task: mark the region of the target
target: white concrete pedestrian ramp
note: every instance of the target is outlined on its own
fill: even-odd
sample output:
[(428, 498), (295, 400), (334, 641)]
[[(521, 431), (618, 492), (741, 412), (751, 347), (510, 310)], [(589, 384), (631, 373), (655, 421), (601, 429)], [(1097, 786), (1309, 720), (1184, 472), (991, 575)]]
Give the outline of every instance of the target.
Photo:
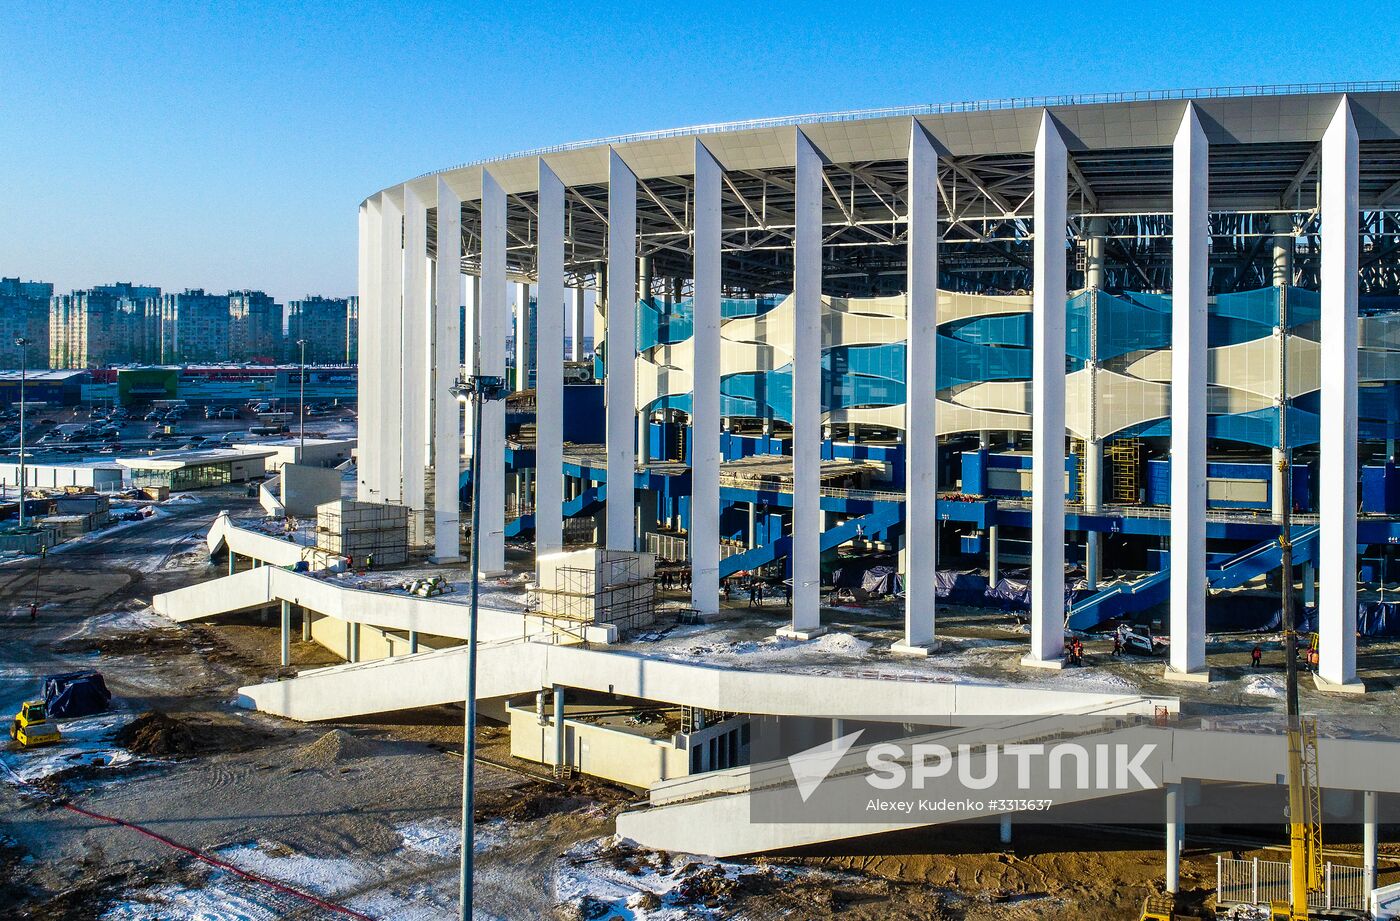
[(257, 561), (265, 565), (290, 567), (299, 562), (307, 562), (312, 569), (322, 569), (341, 559), (316, 548), (234, 525), (226, 510), (217, 516), (206, 536), (206, 546), (211, 556), (224, 552), (228, 552)]
[[(626, 651), (511, 639), (480, 643), (478, 698), (484, 700), (535, 692), (555, 685), (714, 711), (787, 716), (829, 717), (834, 713), (856, 712), (871, 718), (907, 719), (912, 712), (933, 720), (999, 714), (1014, 708), (1048, 714), (1089, 705), (1114, 713), (1149, 714), (1157, 708), (1176, 708), (1172, 699), (1050, 691), (1029, 695), (1015, 687), (741, 670), (652, 659)], [(455, 648), (302, 672), (295, 678), (241, 688), (239, 694), (259, 710), (306, 721), (342, 718), (464, 701), (466, 647)]]
[[(1096, 782), (1063, 784), (1051, 791), (1044, 773), (1034, 774), (1028, 789), (1005, 782), (969, 797), (970, 788), (930, 785), (922, 796), (965, 798), (968, 805), (940, 812), (936, 820), (898, 821), (899, 813), (872, 821), (766, 821), (778, 809), (789, 815), (802, 815), (792, 766), (785, 760), (661, 781), (650, 788), (650, 808), (619, 814), (617, 833), (649, 848), (726, 857), (762, 853), (892, 832), (1004, 815), (1009, 811), (996, 800), (1050, 796), (1058, 807), (1125, 796), (1121, 786)], [(1033, 717), (932, 734), (916, 741), (944, 744), (957, 758), (970, 757), (977, 763), (969, 772), (976, 777), (986, 776), (984, 745), (1040, 742), (1050, 747), (1051, 739), (1112, 747), (1125, 744), (1131, 752), (1148, 743), (1156, 747), (1138, 766), (1154, 789), (1178, 787), (1185, 782), (1278, 787), (1287, 775), (1287, 755), (1280, 735), (1145, 723), (1066, 737), (1058, 729), (1064, 722), (1054, 717)], [(1392, 770), (1400, 749), (1395, 741), (1322, 738), (1320, 744), (1321, 784), (1328, 790), (1400, 793), (1400, 774)], [(867, 755), (872, 746), (856, 746), (839, 759), (820, 784), (825, 803), (863, 804), (876, 797), (906, 795), (885, 792), (867, 783)], [(974, 745), (973, 754), (957, 754), (959, 741)], [(910, 768), (909, 757), (899, 761)]]
[[(1087, 708), (1115, 713), (1145, 715), (1178, 710), (1177, 699), (1037, 688), (1030, 694), (1024, 686), (912, 679), (906, 676), (809, 674), (787, 671), (737, 669), (650, 658), (631, 649), (608, 648), (612, 629), (588, 628), (588, 646), (561, 634), (542, 619), (514, 611), (480, 610), (480, 699), (500, 698), (557, 685), (709, 710), (771, 715), (827, 717), (845, 712), (901, 720), (915, 713), (932, 720), (966, 716), (1079, 712)], [(467, 636), (468, 609), (461, 603), (348, 588), (317, 576), (264, 566), (154, 597), (155, 611), (179, 623), (287, 603), (352, 624), (461, 639)], [(241, 689), (241, 694), (256, 708), (303, 721), (344, 718), (465, 700), (465, 647), (452, 648), (304, 672), (295, 678)]]

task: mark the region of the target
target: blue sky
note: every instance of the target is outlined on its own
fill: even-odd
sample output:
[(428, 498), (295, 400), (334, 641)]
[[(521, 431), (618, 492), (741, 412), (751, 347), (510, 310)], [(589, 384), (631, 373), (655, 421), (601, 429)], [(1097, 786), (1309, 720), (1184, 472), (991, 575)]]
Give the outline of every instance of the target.
[(262, 287), (284, 300), (306, 293), (353, 294), (357, 204), (382, 186), (446, 165), (557, 142), (703, 122), (865, 107), (1012, 96), (1260, 83), (1400, 78), (1400, 30), (1387, 3), (1174, 3), (1140, 7), (1130, 3), (840, 3), (638, 4), (530, 3), (384, 4), (37, 4), (0, 0), (0, 273), (53, 281), (62, 290), (121, 279), (177, 288)]

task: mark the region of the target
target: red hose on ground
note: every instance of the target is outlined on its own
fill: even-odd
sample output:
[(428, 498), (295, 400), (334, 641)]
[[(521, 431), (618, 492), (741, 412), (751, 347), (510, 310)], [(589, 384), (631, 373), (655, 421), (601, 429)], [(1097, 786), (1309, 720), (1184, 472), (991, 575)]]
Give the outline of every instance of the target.
[[(376, 921), (369, 916), (276, 881), (242, 869), (230, 863), (173, 840), (138, 824), (122, 819), (88, 810), (66, 801), (56, 800), (57, 804), (70, 811), (88, 818), (135, 831), (211, 866), (308, 902), (328, 911), (361, 921)], [(50, 799), (46, 792), (19, 777), (1, 758), (0, 763), (15, 782)]]

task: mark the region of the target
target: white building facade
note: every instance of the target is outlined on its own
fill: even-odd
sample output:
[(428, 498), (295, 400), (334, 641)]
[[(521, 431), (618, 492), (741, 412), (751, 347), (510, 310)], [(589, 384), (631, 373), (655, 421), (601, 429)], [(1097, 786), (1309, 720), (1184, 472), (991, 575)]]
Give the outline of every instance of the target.
[[(1400, 421), (1365, 411), (1357, 389), (1400, 382), (1400, 314), (1384, 308), (1396, 285), (1396, 260), (1383, 254), (1400, 235), (1400, 90), (1361, 85), (947, 105), (713, 126), (575, 145), (443, 170), (376, 192), (360, 205), (359, 329), (360, 373), (359, 499), (408, 505), (415, 540), (443, 560), (463, 556), (460, 490), (470, 431), (452, 385), (465, 375), (506, 376), (506, 331), (535, 348), (533, 433), (524, 441), (505, 401), (486, 404), (481, 430), (481, 571), (503, 569), (507, 534), (534, 534), (540, 553), (563, 548), (566, 520), (601, 495), (596, 542), (611, 550), (639, 550), (660, 520), (684, 535), (694, 608), (716, 612), (734, 527), (748, 527), (736, 550), (783, 569), (793, 594), (787, 635), (803, 640), (821, 633), (822, 555), (842, 546), (880, 544), (898, 557), (906, 617), (897, 653), (926, 654), (937, 648), (942, 557), (982, 553), (993, 584), (1012, 555), (1030, 565), (1028, 666), (1058, 666), (1081, 602), (1114, 581), (1152, 591), (1171, 637), (1169, 677), (1205, 679), (1208, 596), (1229, 568), (1218, 560), (1274, 538), (1285, 503), (1315, 549), (1300, 554), (1302, 600), (1320, 640), (1319, 684), (1355, 690), (1359, 550), (1390, 534), (1393, 510), (1357, 513), (1361, 469), (1391, 457)], [(594, 362), (603, 392), (596, 463), (580, 461), (568, 444), (563, 345), (588, 333), (604, 346)], [(736, 433), (790, 466), (767, 495), (734, 473)], [(886, 463), (877, 488), (860, 491), (834, 479), (832, 462)], [(507, 475), (530, 492), (507, 518)], [(1029, 472), (1024, 490), (994, 486), (1015, 470)], [(593, 329), (584, 330), (584, 290), (597, 295)], [(1288, 481), (1275, 474), (1280, 457), (1293, 462)], [(686, 433), (673, 451), (669, 425)]]

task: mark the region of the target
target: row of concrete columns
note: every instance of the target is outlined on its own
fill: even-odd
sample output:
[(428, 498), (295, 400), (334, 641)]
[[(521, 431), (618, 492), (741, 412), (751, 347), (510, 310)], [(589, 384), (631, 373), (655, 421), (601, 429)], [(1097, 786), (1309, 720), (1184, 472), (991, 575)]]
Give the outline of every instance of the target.
[[(1176, 895), (1180, 890), (1180, 868), (1185, 846), (1187, 797), (1183, 782), (1167, 783), (1164, 788), (1165, 800), (1166, 859), (1165, 890)], [(1378, 793), (1366, 790), (1362, 794), (1362, 815), (1363, 833), (1362, 860), (1364, 875), (1363, 892), (1369, 893), (1378, 886)], [(1009, 822), (1005, 817), (1002, 821), (1004, 832), (1003, 843), (1009, 842)]]
[[(432, 443), (436, 468), (447, 468), (445, 437), (459, 444), (456, 412), (429, 414), (457, 371), (442, 341), (452, 331), (440, 311), (427, 310), (422, 203), (407, 185), (367, 201), (361, 215), (362, 323), (381, 334), (362, 358), (362, 497), (421, 504), (421, 450)], [(1322, 680), (1337, 686), (1355, 682), (1355, 572), (1357, 140), (1349, 104), (1344, 98), (1323, 140), (1321, 160), (1323, 351), (1320, 573)], [(1171, 667), (1172, 676), (1204, 676), (1208, 198), (1208, 141), (1193, 104), (1187, 103), (1173, 147), (1174, 296), (1172, 374)], [(1035, 149), (1032, 426), (1032, 615), (1028, 665), (1057, 665), (1063, 655), (1064, 520), (1067, 146), (1049, 111), (1043, 112)], [(816, 146), (796, 128), (793, 360), (793, 615), (787, 634), (806, 638), (820, 632), (821, 293), (823, 158)], [(616, 150), (609, 150), (608, 258), (597, 270), (605, 311), (607, 503), (603, 544), (614, 551), (636, 548), (634, 475), (637, 463), (636, 312), (638, 290), (637, 177)], [(697, 139), (694, 238), (695, 325), (692, 553), (694, 605), (713, 612), (718, 598), (718, 516), (701, 511), (718, 508), (720, 205), (723, 168)], [(563, 185), (542, 157), (539, 163), (537, 390), (539, 470), (561, 469), (562, 348), (565, 312), (572, 308), (576, 350), (581, 348), (582, 295), (565, 304)], [(936, 394), (915, 386), (907, 403), (906, 618), (900, 652), (924, 652), (936, 643), (934, 586), (936, 499)], [(910, 120), (908, 380), (935, 380), (938, 241), (936, 172), (940, 149), (919, 122)], [(481, 177), (482, 252), (474, 335), (477, 373), (504, 377), (507, 304), (505, 194), (487, 167)], [(482, 570), (503, 568), (504, 458), (495, 449), (482, 456)], [(535, 513), (541, 553), (562, 546), (560, 476), (540, 476)], [(437, 316), (435, 368), (427, 384), (404, 356), (425, 348), (429, 316)], [(529, 353), (527, 288), (519, 292), (518, 373), (524, 386)], [(504, 406), (496, 401), (483, 410), (483, 444), (504, 443)], [(439, 217), (439, 253), (453, 257), (459, 228)], [(434, 304), (448, 304), (460, 280), (453, 274), (436, 278)], [(439, 479), (434, 523), (450, 521), (443, 497), (456, 494)], [(440, 180), (437, 208), (456, 211), (456, 198)], [(455, 553), (439, 537), (439, 555)]]

